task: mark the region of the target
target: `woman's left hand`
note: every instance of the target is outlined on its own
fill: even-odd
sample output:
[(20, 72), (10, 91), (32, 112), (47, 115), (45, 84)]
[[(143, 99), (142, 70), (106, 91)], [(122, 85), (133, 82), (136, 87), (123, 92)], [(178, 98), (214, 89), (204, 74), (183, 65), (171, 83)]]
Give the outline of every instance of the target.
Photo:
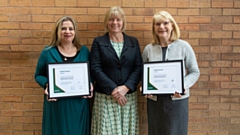
[(90, 83), (90, 95), (88, 96), (83, 96), (83, 98), (92, 98), (93, 96), (93, 85), (94, 84)]
[[(180, 93), (176, 92), (172, 95), (172, 96), (176, 98), (181, 98), (182, 96)], [(186, 93), (186, 89), (184, 92), (184, 96)]]

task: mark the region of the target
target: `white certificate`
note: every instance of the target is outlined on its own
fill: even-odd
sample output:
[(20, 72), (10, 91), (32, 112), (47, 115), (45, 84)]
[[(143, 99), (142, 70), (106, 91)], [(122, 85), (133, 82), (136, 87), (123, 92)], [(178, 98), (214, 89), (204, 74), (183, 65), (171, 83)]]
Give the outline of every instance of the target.
[(49, 94), (49, 98), (59, 98), (77, 96), (81, 96), (90, 95), (89, 76), (89, 67), (88, 62), (82, 62), (80, 63), (49, 63), (48, 66), (48, 84)]
[(151, 62), (147, 62), (143, 64), (143, 91), (142, 89), (143, 94), (172, 94), (176, 92), (183, 94), (184, 92), (183, 72), (183, 64), (182, 60), (175, 60), (173, 61), (167, 61)]

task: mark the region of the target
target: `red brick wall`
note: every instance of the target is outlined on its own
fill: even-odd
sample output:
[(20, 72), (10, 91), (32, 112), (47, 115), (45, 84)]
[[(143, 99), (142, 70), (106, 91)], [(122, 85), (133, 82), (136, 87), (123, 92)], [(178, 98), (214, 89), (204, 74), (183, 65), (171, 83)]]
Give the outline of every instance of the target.
[[(33, 75), (39, 54), (43, 47), (48, 44), (51, 30), (56, 20), (63, 15), (71, 15), (78, 23), (78, 27), (82, 44), (86, 45), (90, 48), (94, 37), (104, 34), (102, 26), (105, 12), (110, 6), (119, 5), (123, 8), (127, 16), (127, 34), (137, 37), (142, 48), (151, 41), (151, 25), (152, 15), (156, 12), (162, 10), (166, 10), (172, 14), (178, 23), (181, 30), (181, 38), (189, 42), (195, 50), (201, 73), (200, 79), (191, 90), (190, 105), (189, 128), (189, 135), (240, 135), (240, 47), (240, 0), (1, 0), (0, 3), (0, 135), (41, 135), (41, 125), (43, 90), (35, 83)], [(146, 99), (139, 95), (140, 131), (142, 135), (147, 135)]]

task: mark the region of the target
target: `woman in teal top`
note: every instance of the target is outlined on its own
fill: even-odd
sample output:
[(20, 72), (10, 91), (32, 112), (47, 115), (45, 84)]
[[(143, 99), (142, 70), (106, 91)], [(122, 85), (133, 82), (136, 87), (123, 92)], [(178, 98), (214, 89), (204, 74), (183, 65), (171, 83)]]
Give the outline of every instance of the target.
[[(87, 98), (91, 98), (93, 96), (86, 96), (82, 98), (79, 97), (77, 98), (51, 99), (48, 99), (47, 94), (48, 96), (48, 90), (47, 92), (48, 87), (47, 68), (47, 63), (53, 63), (76, 62), (84, 62), (88, 61), (89, 55), (89, 51), (87, 47), (80, 45), (78, 38), (77, 27), (75, 22), (72, 18), (68, 17), (62, 17), (57, 21), (53, 30), (52, 35), (51, 43), (48, 47), (44, 48), (39, 57), (36, 69), (35, 76), (36, 81), (41, 87), (45, 89), (44, 102), (43, 108), (42, 131), (42, 135), (89, 135), (90, 128), (89, 107), (89, 103)], [(91, 89), (92, 92), (92, 86)]]

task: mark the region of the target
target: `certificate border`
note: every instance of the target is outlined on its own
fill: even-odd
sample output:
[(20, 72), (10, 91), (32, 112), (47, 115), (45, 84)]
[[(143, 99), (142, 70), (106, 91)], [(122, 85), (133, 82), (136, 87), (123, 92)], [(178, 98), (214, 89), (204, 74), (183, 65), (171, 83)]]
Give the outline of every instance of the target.
[[(89, 62), (69, 62), (65, 63), (48, 63), (47, 65), (48, 77), (48, 98), (56, 98), (54, 99), (67, 98), (76, 97), (89, 96), (91, 94), (90, 91), (90, 77)], [(83, 91), (88, 94), (79, 94), (75, 95), (77, 94), (71, 95), (71, 94), (56, 96), (52, 96), (50, 91), (53, 91), (53, 89), (51, 89), (53, 84), (54, 84), (54, 80), (50, 80), (49, 77), (50, 79), (50, 72), (49, 74), (50, 70), (51, 70), (56, 66), (62, 65), (60, 66), (65, 67), (67, 68), (69, 64), (70, 65), (80, 65), (78, 64), (83, 65), (87, 66), (88, 67), (84, 69), (87, 70), (84, 72), (87, 72), (87, 80), (85, 84), (87, 87), (86, 91)], [(78, 68), (80, 68), (80, 66), (75, 66)], [(51, 65), (51, 69), (50, 67)]]
[[(145, 72), (147, 72), (148, 75), (148, 71), (145, 71), (144, 72), (144, 68), (147, 64), (148, 65), (154, 64), (155, 67), (157, 63), (158, 64), (160, 65), (164, 63), (180, 63), (181, 67), (181, 86), (180, 88), (182, 89), (180, 94), (183, 95), (184, 93), (184, 85), (183, 70), (183, 61), (181, 60), (169, 60), (167, 61), (160, 61), (148, 62), (144, 62), (143, 65), (143, 71), (142, 86), (142, 95), (150, 94), (153, 95), (168, 94), (175, 94), (173, 93), (154, 93), (146, 92), (149, 90), (144, 90), (144, 86), (147, 85), (147, 78), (149, 77), (144, 76)], [(148, 66), (146, 67), (150, 67), (152, 66)]]

